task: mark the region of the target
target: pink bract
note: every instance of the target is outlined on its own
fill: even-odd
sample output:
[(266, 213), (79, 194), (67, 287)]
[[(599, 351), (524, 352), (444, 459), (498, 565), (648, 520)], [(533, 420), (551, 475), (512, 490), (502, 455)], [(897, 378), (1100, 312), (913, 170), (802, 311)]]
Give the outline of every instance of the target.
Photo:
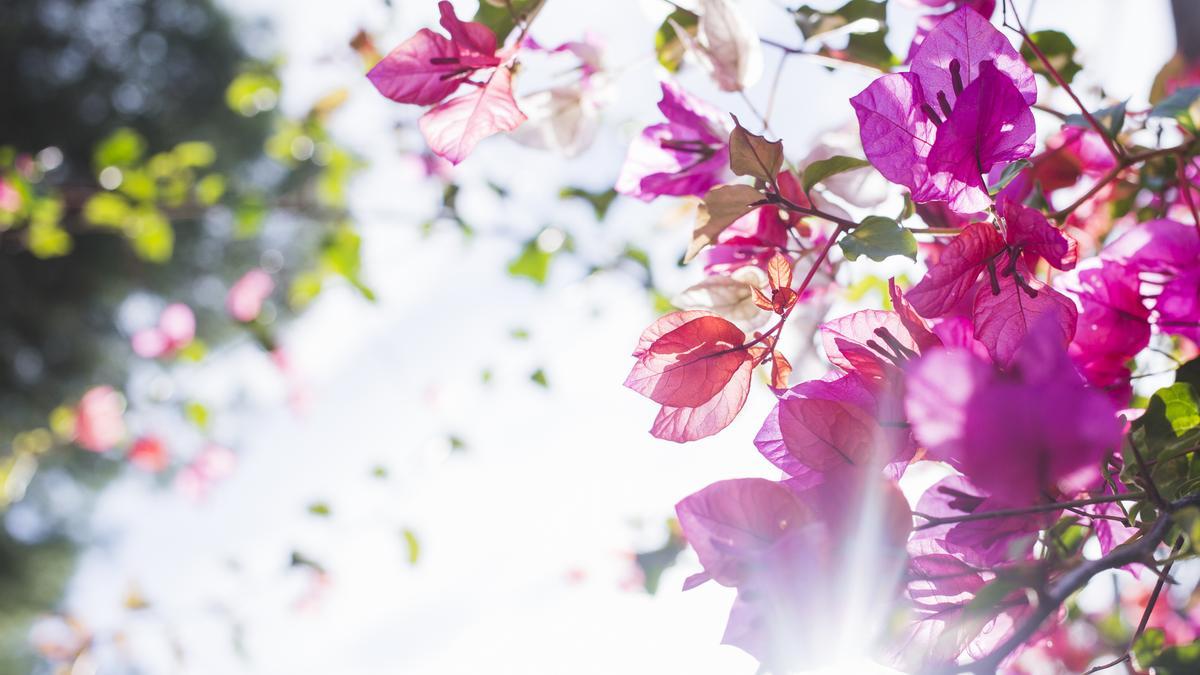
[(187, 305), (180, 303), (174, 303), (167, 306), (163, 311), (156, 326), (136, 331), (130, 340), (134, 353), (143, 358), (162, 358), (172, 356), (192, 342), (195, 336), (195, 315)]
[(727, 143), (731, 125), (720, 111), (692, 96), (673, 82), (662, 81), (662, 98), (658, 106), (668, 122), (649, 126), (633, 141), (616, 182), (616, 191), (648, 202), (659, 196), (702, 196), (711, 188), (722, 183), (730, 175)]
[(1005, 37), (974, 9), (961, 7), (940, 20), (914, 54), (910, 72), (884, 75), (851, 100), (859, 119), (861, 140), (868, 159), (887, 179), (909, 188), (915, 202), (943, 201), (960, 214), (985, 210), (991, 202), (982, 178), (993, 166), (1030, 156), (1034, 146), (1034, 122), (1030, 108), (1037, 98), (1033, 73)]
[(497, 40), (491, 30), (479, 23), (460, 21), (455, 15), (451, 4), (444, 0), (438, 4), (442, 15), (441, 23), (450, 35), (450, 40), (428, 29), (422, 29), (383, 58), (366, 76), (385, 97), (399, 102), (421, 105), (435, 104), (455, 92), (476, 69), (498, 66), (500, 59), (495, 56)]
[(74, 440), (79, 446), (87, 450), (98, 453), (108, 451), (117, 445), (125, 437), (126, 429), (123, 418), (125, 403), (121, 394), (109, 386), (98, 386), (87, 391), (81, 398), (76, 409)]
[(256, 268), (245, 273), (229, 290), (226, 301), (226, 306), (229, 313), (234, 319), (243, 322), (249, 322), (255, 320), (261, 312), (263, 305), (274, 289), (274, 282), (269, 273), (262, 269)]

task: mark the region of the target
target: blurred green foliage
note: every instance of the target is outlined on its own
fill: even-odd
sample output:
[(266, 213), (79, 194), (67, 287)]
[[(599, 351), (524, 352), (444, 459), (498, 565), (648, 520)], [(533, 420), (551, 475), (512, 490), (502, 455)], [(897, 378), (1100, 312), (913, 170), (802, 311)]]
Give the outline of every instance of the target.
[[(175, 358), (203, 361), (210, 345), (241, 336), (271, 346), (272, 324), (311, 302), (331, 278), (341, 278), (370, 298), (359, 263), (360, 240), (346, 209), (346, 184), (361, 164), (329, 137), (324, 124), (346, 95), (337, 91), (316, 102), (301, 119), (287, 119), (276, 109), (282, 90), (276, 63), (246, 51), (262, 38), (260, 26), (236, 24), (208, 0), (28, 0), (5, 5), (0, 31), (0, 221), (0, 516), (6, 516), (0, 539), (0, 673), (32, 673), (26, 630), (33, 616), (54, 610), (72, 568), (73, 548), (86, 529), (86, 507), (66, 514), (54, 506), (66, 485), (88, 497), (114, 475), (120, 464), (70, 446), (71, 406), (88, 387), (106, 383), (121, 388), (134, 361), (127, 334), (117, 322), (118, 308), (133, 294), (190, 305), (196, 312), (200, 337)], [(247, 327), (225, 316), (224, 288), (250, 268), (267, 266), (284, 292), (278, 308)], [(171, 400), (179, 417), (205, 434), (219, 412), (195, 401)], [(26, 526), (14, 531), (7, 516), (19, 508)]]

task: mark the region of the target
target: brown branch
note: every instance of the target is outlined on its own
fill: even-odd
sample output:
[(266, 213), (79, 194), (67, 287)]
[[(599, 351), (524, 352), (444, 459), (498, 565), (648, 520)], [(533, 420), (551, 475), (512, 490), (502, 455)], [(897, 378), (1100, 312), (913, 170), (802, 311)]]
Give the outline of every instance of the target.
[(1055, 613), (1068, 598), (1088, 584), (1093, 577), (1105, 571), (1144, 561), (1152, 555), (1172, 526), (1172, 512), (1188, 506), (1200, 505), (1200, 495), (1191, 495), (1168, 505), (1167, 509), (1139, 539), (1120, 546), (1099, 559), (1086, 561), (1063, 575), (1044, 592), (1039, 595), (1039, 601), (1030, 617), (1018, 627), (1008, 639), (988, 655), (971, 663), (953, 667), (951, 672), (982, 675), (995, 673), (999, 666), (1006, 658), (1035, 634), (1045, 620)]

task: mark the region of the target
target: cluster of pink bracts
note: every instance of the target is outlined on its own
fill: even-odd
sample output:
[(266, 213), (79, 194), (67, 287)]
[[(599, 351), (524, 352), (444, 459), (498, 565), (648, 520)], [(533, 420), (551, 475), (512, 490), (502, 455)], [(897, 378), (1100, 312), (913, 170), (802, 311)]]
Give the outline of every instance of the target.
[[(1109, 182), (1131, 166), (1095, 128), (1064, 125), (1038, 148), (1033, 107), (1039, 96), (1034, 70), (990, 20), (995, 1), (921, 0), (922, 4), (951, 10), (921, 18), (905, 72), (884, 74), (851, 99), (865, 158), (889, 182), (904, 188), (928, 225), (950, 239), (923, 245), (928, 272), (905, 293), (892, 280), (889, 311), (865, 310), (826, 321), (818, 330), (830, 371), (824, 378), (789, 385), (790, 366), (776, 346), (791, 311), (828, 292), (832, 284), (793, 279), (794, 267), (830, 265), (831, 245), (854, 224), (828, 215), (788, 169), (767, 181), (767, 199), (722, 231), (708, 246), (706, 290), (744, 287), (746, 302), (733, 315), (696, 307), (662, 316), (642, 333), (626, 385), (662, 406), (650, 432), (678, 443), (712, 436), (729, 425), (745, 404), (757, 366), (769, 367), (776, 403), (753, 443), (782, 474), (782, 480), (724, 480), (680, 501), (677, 519), (704, 568), (686, 586), (710, 581), (738, 589), (724, 640), (747, 650), (775, 672), (818, 663), (852, 623), (859, 647), (912, 670), (936, 669), (987, 656), (1033, 611), (1028, 595), (1014, 591), (981, 608), (974, 598), (989, 583), (1043, 562), (1038, 536), (1062, 515), (1061, 509), (975, 521), (970, 515), (1113, 494), (1102, 468), (1121, 468), (1119, 449), (1133, 415), (1130, 363), (1157, 333), (1179, 336), (1186, 352), (1200, 337), (1200, 237), (1193, 217), (1200, 163), (1189, 157), (1178, 186), (1155, 196), (1165, 216), (1142, 224), (1129, 217), (1116, 223), (1103, 212), (1116, 196)], [(484, 136), (514, 128), (524, 117), (512, 99), (511, 67), (525, 40), (500, 50), (487, 27), (459, 21), (444, 1), (441, 20), (449, 39), (424, 29), (387, 56), (368, 76), (381, 92), (396, 101), (430, 106), (420, 125), (434, 152), (456, 163)], [(702, 197), (732, 181), (729, 117), (665, 80), (659, 108), (666, 121), (648, 126), (633, 142), (615, 187), (620, 193), (649, 201), (664, 196)], [(1105, 554), (1135, 532), (1110, 516), (1116, 505), (1104, 502), (1077, 509)], [(937, 461), (946, 474), (909, 505), (896, 485), (912, 466)], [(1053, 616), (1025, 644), (1026, 650), (1077, 661)], [(737, 88), (736, 68), (716, 63), (711, 49), (703, 60), (722, 89)], [(1025, 162), (998, 190), (989, 188), (1013, 162)], [(1060, 213), (1062, 203), (1096, 180), (1098, 187)], [(717, 0), (703, 4), (709, 13), (730, 11)], [(725, 50), (748, 64), (750, 48)], [(1066, 570), (1047, 566), (1042, 570), (1051, 581)], [(931, 525), (913, 528), (913, 510)], [(1003, 662), (1018, 669), (1019, 649)], [(464, 85), (470, 93), (443, 102)]]

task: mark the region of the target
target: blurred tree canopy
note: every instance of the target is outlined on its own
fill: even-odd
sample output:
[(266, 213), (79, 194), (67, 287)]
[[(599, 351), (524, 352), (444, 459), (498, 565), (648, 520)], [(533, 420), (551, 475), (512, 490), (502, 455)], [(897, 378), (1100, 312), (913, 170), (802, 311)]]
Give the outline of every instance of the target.
[[(358, 163), (326, 137), (322, 122), (344, 95), (334, 91), (302, 119), (286, 119), (276, 109), (281, 87), (273, 63), (252, 57), (242, 45), (243, 31), (208, 0), (25, 0), (6, 4), (0, 32), (0, 214), (0, 511), (6, 526), (0, 529), (0, 673), (31, 672), (27, 628), (37, 613), (52, 610), (72, 567), (72, 537), (86, 508), (66, 513), (56, 501), (64, 483), (87, 494), (113, 476), (120, 465), (105, 456), (73, 448), (68, 410), (88, 387), (107, 384), (122, 389), (135, 358), (118, 312), (133, 294), (158, 303), (183, 302), (195, 310), (200, 341), (181, 358), (202, 362), (205, 346), (242, 335), (272, 350), (274, 322), (314, 298), (327, 276), (341, 276), (368, 295), (358, 276), (358, 240), (343, 206), (344, 183)], [(252, 322), (240, 323), (225, 315), (225, 294), (230, 282), (251, 268), (265, 268), (285, 291), (281, 303)], [(199, 416), (187, 401), (167, 400), (187, 420)]]

